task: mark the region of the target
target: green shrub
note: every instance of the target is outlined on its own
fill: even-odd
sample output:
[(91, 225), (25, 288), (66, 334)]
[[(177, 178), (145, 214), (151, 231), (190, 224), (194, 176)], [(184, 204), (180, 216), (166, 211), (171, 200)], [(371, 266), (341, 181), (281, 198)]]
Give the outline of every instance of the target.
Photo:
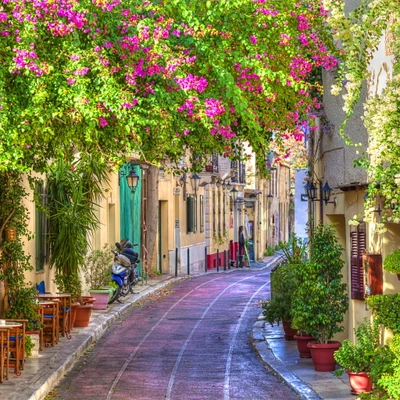
[(371, 362), (377, 349), (379, 348), (380, 342), (380, 326), (376, 323), (372, 323), (366, 319), (354, 329), (357, 342), (355, 344), (349, 340), (344, 340), (339, 350), (335, 352), (334, 357), (337, 362), (342, 368), (336, 371), (335, 374), (339, 375), (343, 373), (343, 371), (347, 371), (355, 373), (364, 372), (370, 372), (372, 366)]
[(380, 324), (387, 328), (391, 329), (395, 335), (400, 333), (400, 294), (388, 294), (386, 295), (376, 295), (370, 296), (366, 298), (366, 302), (368, 306), (371, 310), (374, 317), (378, 324)]
[(28, 358), (32, 356), (32, 351), (35, 345), (34, 344), (30, 335), (25, 335), (25, 352)]
[(263, 255), (266, 256), (270, 256), (274, 255), (275, 251), (275, 249), (271, 247), (267, 247), (267, 249), (265, 250)]
[(397, 274), (400, 273), (400, 249), (397, 249), (385, 257), (383, 262), (383, 266), (386, 271)]
[(291, 309), (292, 297), (297, 285), (295, 275), (295, 269), (302, 267), (296, 264), (287, 264), (274, 269), (274, 270), (271, 274), (271, 299), (262, 303), (263, 313), (266, 320), (272, 325), (281, 321), (284, 322), (291, 322), (292, 320)]
[(294, 294), (291, 310), (293, 317), (293, 327), (300, 331), (304, 331), (316, 338), (318, 343), (326, 344), (333, 337), (335, 333), (343, 331), (341, 324), (348, 306), (347, 286), (343, 282), (341, 273), (344, 263), (341, 257), (344, 250), (337, 239), (335, 229), (330, 225), (321, 224), (315, 230), (310, 242), (310, 261), (303, 264), (297, 275), (297, 288)]

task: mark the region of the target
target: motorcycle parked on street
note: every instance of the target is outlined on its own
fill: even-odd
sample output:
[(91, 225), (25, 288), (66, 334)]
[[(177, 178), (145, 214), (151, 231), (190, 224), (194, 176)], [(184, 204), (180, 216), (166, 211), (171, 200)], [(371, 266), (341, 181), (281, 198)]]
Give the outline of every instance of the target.
[(139, 279), (138, 272), (138, 265), (139, 263), (138, 252), (133, 249), (133, 247), (138, 245), (132, 245), (128, 239), (123, 239), (122, 241), (115, 243), (117, 251), (112, 251), (114, 255), (114, 259), (112, 267), (112, 280), (115, 284), (116, 288), (108, 303), (110, 304), (117, 300), (118, 301), (121, 296), (123, 297), (132, 292), (132, 289)]

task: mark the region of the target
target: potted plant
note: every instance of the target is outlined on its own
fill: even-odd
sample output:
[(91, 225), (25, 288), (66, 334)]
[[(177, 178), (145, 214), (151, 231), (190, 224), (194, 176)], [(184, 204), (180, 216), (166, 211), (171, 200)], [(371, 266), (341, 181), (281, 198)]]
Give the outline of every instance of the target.
[(335, 333), (343, 331), (342, 323), (348, 306), (348, 297), (346, 291), (346, 286), (342, 281), (342, 270), (344, 263), (341, 257), (343, 250), (337, 239), (334, 228), (330, 225), (321, 224), (316, 229), (310, 241), (310, 261), (304, 263), (297, 284), (297, 288), (294, 294), (292, 304), (293, 326), (300, 331), (304, 331), (313, 336), (316, 340), (308, 344), (316, 371), (334, 371), (336, 363), (333, 354), (340, 347), (340, 343), (332, 340)]
[(90, 288), (90, 295), (96, 298), (93, 309), (102, 310), (106, 309), (108, 304), (110, 291), (101, 287), (106, 286), (110, 279), (111, 273), (111, 267), (113, 260), (113, 256), (108, 245), (105, 245), (103, 250), (94, 250), (86, 257), (86, 261), (83, 269), (85, 276), (86, 283)]
[(6, 311), (6, 319), (12, 319), (27, 320), (26, 327), (25, 336), (26, 355), (30, 357), (38, 357), (39, 355), (40, 342), (39, 333), (42, 326), (40, 315), (38, 302), (36, 296), (36, 289), (28, 286), (23, 286), (12, 291), (9, 296), (9, 302), (10, 306)]
[(264, 318), (271, 324), (282, 322), (286, 340), (294, 340), (297, 330), (292, 328), (292, 321), (291, 306), (293, 294), (297, 287), (296, 270), (301, 270), (303, 261), (306, 253), (306, 247), (298, 239), (294, 234), (283, 247), (283, 252), (284, 260), (282, 264), (275, 268), (271, 273), (271, 299), (262, 303)]
[(296, 283), (293, 269), (296, 266), (292, 264), (287, 264), (282, 266), (278, 266), (271, 274), (271, 299), (263, 302), (262, 304), (264, 319), (272, 325), (282, 322), (285, 334), (285, 340), (294, 340), (294, 336), (296, 335), (297, 331), (291, 328), (292, 317), (291, 314), (291, 299), (296, 287)]
[(366, 319), (354, 329), (357, 342), (354, 343), (349, 340), (344, 340), (339, 350), (334, 353), (334, 358), (341, 367), (339, 370), (335, 371), (335, 375), (341, 375), (345, 370), (348, 375), (352, 394), (357, 394), (371, 391), (373, 384), (370, 374), (372, 366), (371, 360), (373, 359), (380, 344), (380, 327), (376, 322), (372, 323)]
[(400, 280), (400, 249), (397, 249), (385, 257), (383, 262), (383, 266), (386, 271), (397, 274), (398, 279)]
[[(81, 304), (76, 310), (77, 315), (74, 326), (87, 326), (89, 322), (85, 319), (81, 321), (78, 317), (78, 313), (89, 315), (93, 306), (89, 304), (85, 305), (81, 296), (81, 289), (80, 274), (89, 246), (88, 238), (98, 227), (99, 223), (95, 211), (96, 202), (102, 195), (102, 184), (108, 181), (107, 174), (107, 167), (103, 160), (94, 159), (87, 155), (82, 154), (79, 159), (71, 162), (60, 159), (56, 160), (50, 167), (47, 175), (48, 201), (46, 208), (50, 223), (48, 236), (51, 249), (50, 253), (49, 266), (55, 268), (56, 282), (59, 290), (73, 295), (73, 299)], [(74, 160), (74, 155), (70, 158)]]

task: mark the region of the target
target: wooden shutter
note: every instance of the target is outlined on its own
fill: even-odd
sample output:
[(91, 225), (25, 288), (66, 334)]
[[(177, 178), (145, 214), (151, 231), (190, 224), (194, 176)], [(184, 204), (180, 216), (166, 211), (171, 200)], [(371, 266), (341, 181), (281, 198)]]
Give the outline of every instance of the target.
[(356, 299), (363, 300), (365, 295), (364, 282), (363, 260), (362, 257), (363, 252), (366, 248), (366, 241), (365, 224), (360, 224), (357, 228), (357, 230), (350, 233), (351, 257), (351, 266), (350, 264), (351, 272), (351, 298)]
[(363, 254), (363, 260), (364, 270), (367, 275), (367, 283), (369, 286), (369, 295), (374, 295), (383, 294), (383, 277), (382, 262), (382, 258), (381, 254)]
[(188, 197), (186, 202), (187, 206), (187, 233), (190, 233), (195, 231), (194, 209), (194, 200), (192, 197)]

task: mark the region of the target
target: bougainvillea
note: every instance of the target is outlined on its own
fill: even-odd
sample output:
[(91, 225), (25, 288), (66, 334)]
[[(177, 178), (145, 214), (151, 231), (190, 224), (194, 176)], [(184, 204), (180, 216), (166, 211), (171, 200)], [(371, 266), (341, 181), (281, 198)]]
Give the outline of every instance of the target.
[[(365, 199), (363, 218), (365, 222), (370, 222), (378, 217), (380, 221), (375, 226), (375, 231), (383, 234), (386, 230), (384, 223), (388, 221), (400, 223), (400, 156), (399, 152), (400, 134), (400, 108), (399, 104), (400, 84), (400, 42), (398, 38), (400, 30), (400, 9), (398, 1), (394, 0), (364, 1), (360, 6), (350, 13), (345, 12), (345, 2), (340, 0), (325, 0), (324, 4), (331, 12), (328, 21), (335, 31), (336, 39), (340, 40), (343, 49), (342, 56), (343, 62), (339, 70), (337, 83), (333, 88), (333, 94), (343, 94), (346, 118), (342, 127), (342, 134), (346, 123), (352, 114), (355, 106), (360, 99), (360, 94), (367, 79), (371, 84), (370, 67), (371, 62), (375, 56), (379, 44), (385, 40), (386, 50), (390, 49), (393, 53), (393, 71), (382, 92), (369, 93), (364, 106), (365, 111), (363, 119), (368, 132), (368, 147), (366, 155), (357, 160), (357, 164), (363, 167), (367, 170), (369, 182), (368, 193)], [(358, 217), (349, 222), (353, 225), (358, 224)], [(378, 75), (377, 80), (382, 86), (382, 78)], [(372, 82), (374, 87), (378, 82)]]
[(150, 162), (159, 163), (166, 158), (177, 160), (187, 151), (204, 154), (216, 151), (238, 155), (233, 150), (246, 140), (256, 153), (260, 170), (265, 167), (265, 156), (272, 133), (298, 136), (298, 128), (313, 110), (318, 101), (311, 93), (320, 90), (318, 84), (308, 79), (313, 69), (336, 67), (334, 48), (326, 22), (327, 13), (319, 1), (225, 0), (203, 1), (185, 0), (144, 1), (96, 0), (0, 0), (0, 169), (43, 170), (48, 159), (84, 151), (114, 161), (126, 153), (134, 152)]

